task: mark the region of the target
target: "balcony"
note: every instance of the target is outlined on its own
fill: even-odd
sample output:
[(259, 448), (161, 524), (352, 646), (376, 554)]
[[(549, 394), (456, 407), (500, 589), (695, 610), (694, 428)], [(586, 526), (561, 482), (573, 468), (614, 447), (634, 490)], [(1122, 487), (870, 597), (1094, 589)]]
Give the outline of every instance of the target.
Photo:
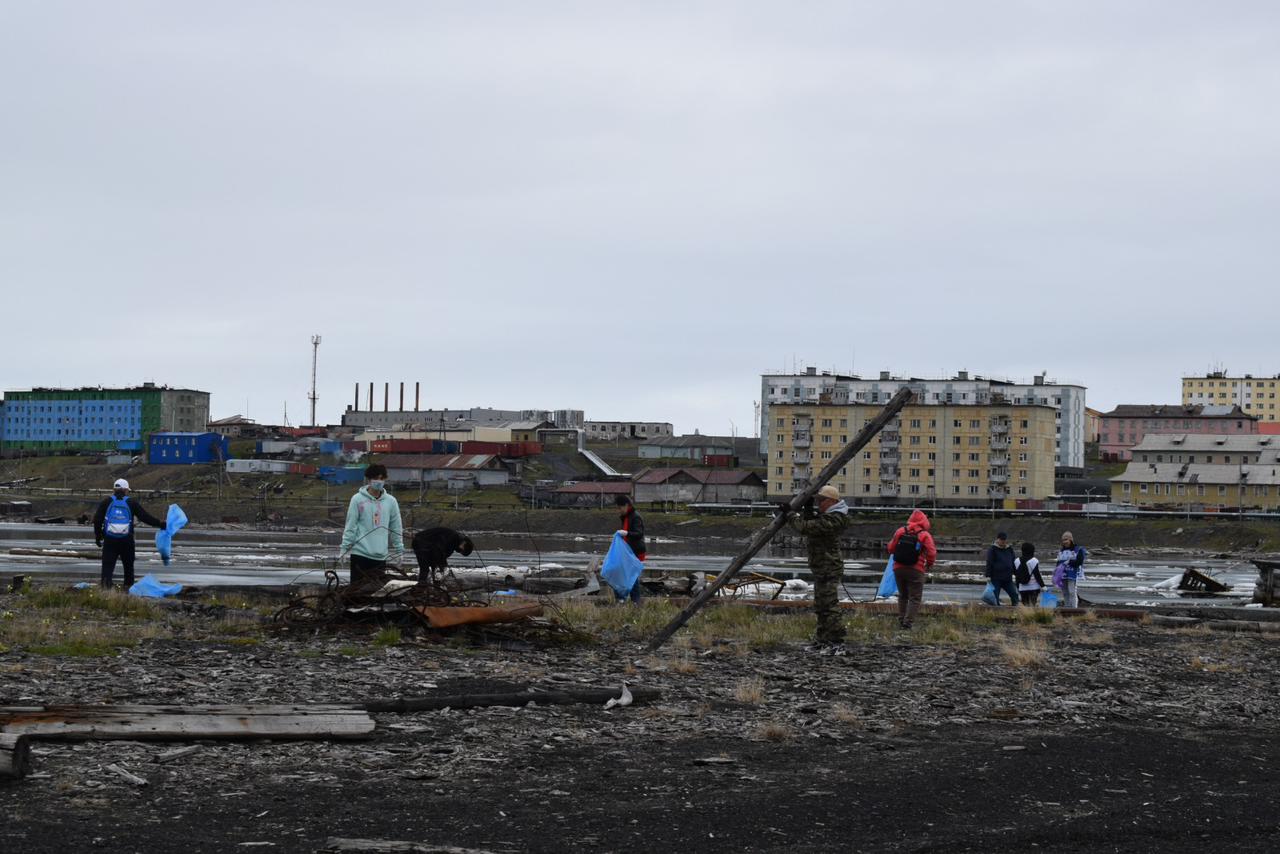
[(895, 484), (881, 484), (879, 491), (879, 495), (882, 497), (896, 497), (900, 495), (900, 487)]
[(990, 450), (1001, 451), (1007, 451), (1010, 447), (1010, 440), (1006, 437), (997, 437), (993, 436), (990, 441), (989, 446)]
[(994, 467), (1002, 467), (1007, 466), (1010, 462), (1010, 455), (1006, 452), (993, 452), (988, 455), (988, 463)]
[(992, 421), (990, 425), (990, 431), (993, 436), (1000, 435), (1007, 436), (1010, 431), (1010, 423), (1007, 421)]
[(898, 469), (895, 467), (888, 467), (882, 466), (879, 472), (880, 478), (882, 482), (897, 482), (900, 475)]
[(989, 483), (996, 484), (1005, 484), (1009, 481), (1009, 476), (1008, 472), (998, 472), (993, 470), (989, 475)]
[(889, 446), (897, 447), (900, 442), (900, 433), (896, 430), (883, 430), (880, 435), (880, 444), (881, 448)]
[(812, 439), (812, 434), (808, 431), (802, 431), (798, 430), (793, 433), (793, 445), (797, 448), (805, 448), (810, 447)]
[(894, 448), (889, 449), (881, 449), (879, 456), (881, 462), (891, 462), (896, 463), (900, 458), (900, 451)]
[(793, 453), (793, 463), (797, 465), (808, 465), (811, 461), (811, 454), (806, 451), (797, 451)]
[(999, 487), (992, 487), (988, 489), (988, 497), (994, 499), (1003, 499), (1008, 497), (1009, 493), (1007, 488)]

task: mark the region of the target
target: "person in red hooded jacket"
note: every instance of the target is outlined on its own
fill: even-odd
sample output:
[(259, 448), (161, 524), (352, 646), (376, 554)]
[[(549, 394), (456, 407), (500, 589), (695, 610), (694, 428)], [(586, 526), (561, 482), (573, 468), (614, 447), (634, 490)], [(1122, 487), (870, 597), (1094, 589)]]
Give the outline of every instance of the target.
[(913, 511), (906, 526), (898, 528), (888, 545), (888, 551), (894, 558), (894, 574), (898, 589), (898, 608), (901, 628), (911, 629), (922, 599), (925, 574), (936, 562), (937, 549), (930, 532), (930, 521), (924, 512), (918, 509)]

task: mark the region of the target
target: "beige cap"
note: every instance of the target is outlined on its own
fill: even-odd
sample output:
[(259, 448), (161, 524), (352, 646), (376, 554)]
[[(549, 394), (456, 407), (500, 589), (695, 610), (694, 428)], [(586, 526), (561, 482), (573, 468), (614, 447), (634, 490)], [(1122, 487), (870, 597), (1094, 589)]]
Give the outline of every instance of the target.
[(817, 493), (818, 497), (839, 501), (841, 497), (839, 491), (833, 486), (828, 484), (822, 487)]

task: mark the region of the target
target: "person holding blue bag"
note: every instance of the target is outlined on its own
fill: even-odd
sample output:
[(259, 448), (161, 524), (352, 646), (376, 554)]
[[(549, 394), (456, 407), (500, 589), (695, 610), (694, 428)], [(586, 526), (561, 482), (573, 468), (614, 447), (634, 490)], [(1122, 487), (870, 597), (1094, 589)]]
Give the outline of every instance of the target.
[(114, 481), (112, 495), (102, 500), (96, 509), (93, 521), (96, 545), (102, 549), (100, 585), (104, 588), (112, 588), (114, 569), (117, 560), (122, 562), (124, 570), (124, 586), (127, 591), (135, 584), (134, 569), (136, 554), (136, 543), (134, 533), (134, 519), (139, 520), (162, 531), (166, 529), (166, 523), (149, 514), (136, 499), (129, 496), (130, 486), (124, 478)]
[[(641, 565), (641, 572), (647, 556), (644, 525), (643, 518), (636, 510), (630, 497), (626, 495), (617, 495), (614, 502), (620, 511), (620, 526), (615, 535), (623, 537), (627, 545)], [(638, 573), (636, 579), (627, 591), (613, 590), (618, 602), (629, 600), (638, 604), (642, 599), (642, 590)]]
[(922, 602), (925, 575), (937, 560), (937, 548), (930, 531), (931, 523), (923, 511), (917, 509), (912, 512), (906, 525), (897, 529), (887, 548), (892, 558), (894, 577), (898, 591), (899, 625), (904, 629), (911, 629)]
[(1085, 574), (1083, 568), (1087, 555), (1086, 550), (1075, 543), (1071, 532), (1064, 532), (1061, 539), (1061, 549), (1058, 554), (1053, 583), (1063, 591), (1063, 605), (1068, 608), (1075, 608), (1079, 607), (1078, 586)]
[(989, 580), (989, 590), (992, 600), (990, 604), (999, 605), (1001, 592), (1007, 593), (1011, 606), (1020, 606), (1021, 599), (1015, 579), (1017, 570), (1017, 558), (1009, 542), (1007, 533), (1002, 531), (997, 534), (995, 542), (988, 550), (986, 557), (986, 575)]

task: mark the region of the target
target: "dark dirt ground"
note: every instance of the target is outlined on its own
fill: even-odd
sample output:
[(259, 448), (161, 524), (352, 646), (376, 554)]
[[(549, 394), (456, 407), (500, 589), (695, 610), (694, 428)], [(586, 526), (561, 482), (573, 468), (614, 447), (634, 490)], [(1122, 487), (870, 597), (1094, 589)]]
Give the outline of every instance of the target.
[[(1270, 804), (1280, 778), (1280, 748), (1270, 736), (1230, 731), (1176, 736), (1125, 726), (1084, 733), (1011, 732), (1006, 726), (986, 725), (905, 731), (891, 740), (836, 746), (816, 740), (777, 744), (695, 738), (667, 743), (620, 744), (606, 750), (583, 746), (527, 757), (462, 781), (406, 780), (397, 776), (306, 787), (266, 780), (220, 779), (176, 802), (160, 787), (119, 790), (88, 803), (11, 804), (4, 850), (29, 852), (104, 851), (316, 851), (331, 836), (421, 841), (498, 851), (995, 851), (1274, 851), (1280, 821)], [(700, 767), (695, 758), (726, 757), (733, 763)]]
[[(135, 742), (38, 743), (32, 776), (0, 789), (0, 852), (319, 851), (330, 836), (401, 840), (495, 852), (626, 851), (1120, 851), (1129, 852), (1274, 851), (1280, 822), (1274, 803), (1280, 775), (1275, 658), (1280, 636), (1227, 634), (1098, 620), (942, 625), (941, 618), (923, 618), (912, 634), (897, 633), (875, 615), (852, 617), (846, 656), (817, 656), (794, 641), (757, 648), (696, 634), (696, 621), (669, 648), (651, 656), (641, 643), (649, 630), (616, 632), (587, 647), (478, 647), (414, 638), (381, 650), (355, 634), (219, 636), (226, 625), (197, 613), (166, 616), (174, 637), (150, 639), (108, 658), (59, 658), (13, 649), (0, 655), (0, 706), (45, 703), (189, 703), (358, 702), (369, 697), (500, 691), (526, 686), (615, 685), (622, 680), (663, 692), (654, 704), (605, 711), (597, 706), (547, 706), (375, 715), (377, 730), (367, 742), (199, 743), (199, 751), (162, 765), (156, 757), (178, 745)], [(116, 763), (149, 781), (136, 788), (106, 768)], [(19, 596), (0, 601), (21, 619)]]

